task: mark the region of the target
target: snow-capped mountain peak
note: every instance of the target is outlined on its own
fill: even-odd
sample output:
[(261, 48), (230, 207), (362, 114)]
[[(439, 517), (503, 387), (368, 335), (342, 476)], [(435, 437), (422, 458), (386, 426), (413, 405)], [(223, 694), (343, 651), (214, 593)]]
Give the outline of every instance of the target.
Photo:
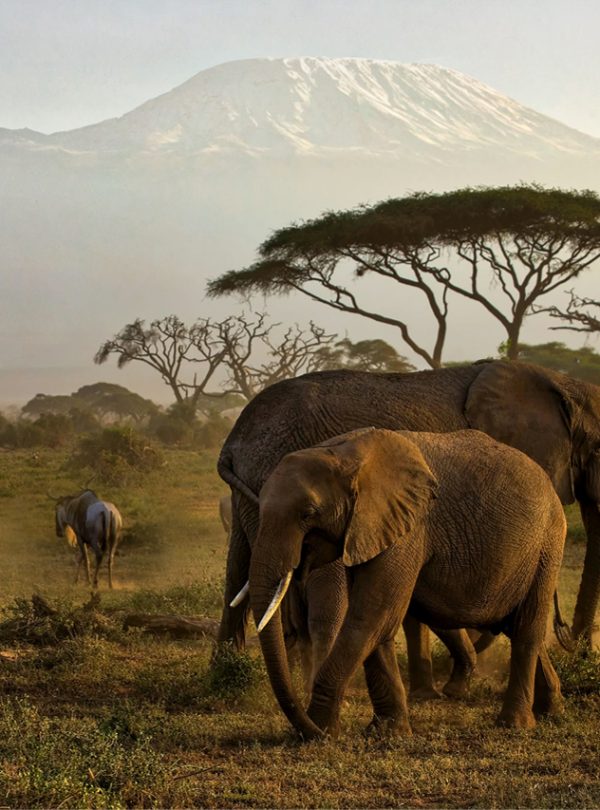
[(577, 131), (525, 107), (476, 80), (453, 70), (425, 64), (410, 64), (354, 58), (334, 59), (310, 58), (254, 59), (226, 63), (203, 71), (171, 91), (149, 101), (121, 117), (71, 131), (57, 133), (40, 139), (39, 133), (19, 132), (19, 139), (38, 147), (51, 145), (71, 151), (100, 152), (166, 152), (178, 151), (208, 154), (230, 150), (253, 154), (275, 153), (318, 154), (357, 152), (430, 158), (440, 151), (498, 148), (523, 155), (542, 156), (549, 151), (575, 152), (599, 149), (600, 141)]

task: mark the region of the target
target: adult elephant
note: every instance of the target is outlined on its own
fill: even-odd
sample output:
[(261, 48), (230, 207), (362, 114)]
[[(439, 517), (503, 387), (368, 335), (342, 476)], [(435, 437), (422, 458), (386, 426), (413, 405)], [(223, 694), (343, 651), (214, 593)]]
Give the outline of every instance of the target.
[[(469, 627), (507, 633), (511, 641), (510, 678), (498, 724), (523, 728), (535, 726), (535, 716), (562, 710), (559, 681), (544, 647), (547, 617), (560, 568), (566, 531), (565, 516), (551, 482), (539, 466), (522, 453), (472, 429), (447, 434), (363, 429), (341, 435), (318, 446), (287, 454), (269, 477), (260, 493), (260, 523), (250, 566), (250, 599), (271, 684), (285, 714), (304, 737), (319, 736), (322, 730), (337, 735), (340, 705), (349, 680), (362, 663), (374, 712), (371, 729), (410, 733), (406, 699), (394, 647), (395, 633), (408, 608), (433, 626), (458, 630)], [(349, 605), (339, 634), (315, 676), (310, 704), (305, 715), (291, 687), (278, 608), (293, 577), (329, 564), (338, 558), (349, 572)]]
[[(590, 638), (600, 591), (600, 387), (532, 365), (502, 361), (485, 361), (462, 367), (401, 374), (381, 374), (338, 370), (309, 374), (273, 385), (246, 406), (223, 446), (218, 465), (219, 474), (233, 489), (233, 520), (227, 567), (223, 611), (219, 634), (220, 641), (232, 640), (238, 649), (243, 647), (249, 607), (247, 597), (231, 608), (230, 603), (247, 583), (252, 548), (258, 528), (257, 494), (282, 457), (292, 451), (310, 447), (336, 435), (365, 426), (444, 433), (469, 428), (480, 429), (498, 440), (525, 452), (547, 472), (563, 504), (578, 500), (587, 534), (587, 549), (573, 622), (573, 635)], [(426, 647), (424, 628), (414, 643)], [(425, 651), (416, 651), (416, 659), (426, 660)]]

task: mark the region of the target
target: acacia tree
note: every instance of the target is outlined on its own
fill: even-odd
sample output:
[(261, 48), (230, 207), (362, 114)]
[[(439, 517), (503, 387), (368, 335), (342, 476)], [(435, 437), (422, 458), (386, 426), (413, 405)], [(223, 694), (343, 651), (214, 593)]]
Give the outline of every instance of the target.
[[(418, 194), (348, 211), (328, 213), (317, 219), (278, 230), (259, 247), (259, 260), (246, 269), (227, 273), (209, 283), (209, 295), (258, 292), (279, 294), (293, 290), (334, 309), (397, 327), (405, 343), (432, 367), (440, 367), (447, 332), (450, 294), (461, 296), (482, 306), (505, 328), (509, 359), (516, 359), (520, 334), (525, 316), (532, 314), (539, 299), (576, 277), (600, 256), (600, 198), (591, 191), (579, 192), (522, 185), (515, 187), (464, 189), (443, 194)], [(432, 319), (433, 344), (426, 346), (417, 339), (405, 313), (408, 309), (400, 293), (408, 288), (420, 292)], [(396, 312), (392, 315), (360, 303), (361, 291), (355, 280), (368, 274), (390, 281), (396, 294), (385, 298), (396, 303)], [(489, 288), (495, 285), (496, 295), (490, 297)]]
[[(119, 369), (131, 362), (141, 362), (157, 371), (173, 393), (178, 406), (193, 416), (204, 397), (221, 397), (233, 393), (240, 394), (248, 400), (265, 387), (277, 381), (318, 367), (319, 362), (315, 355), (317, 349), (328, 346), (336, 337), (311, 322), (308, 330), (303, 330), (297, 325), (288, 329), (281, 340), (276, 341), (272, 333), (281, 324), (267, 324), (267, 315), (258, 313), (253, 321), (244, 315), (229, 317), (219, 322), (201, 318), (188, 326), (174, 314), (152, 321), (147, 328), (143, 320), (138, 319), (124, 327), (111, 339), (102, 344), (94, 358), (97, 364), (105, 363), (111, 355), (116, 355)], [(221, 385), (222, 391), (209, 391), (208, 387), (219, 367), (226, 372), (227, 378)], [(258, 352), (265, 358), (261, 361), (255, 359)]]

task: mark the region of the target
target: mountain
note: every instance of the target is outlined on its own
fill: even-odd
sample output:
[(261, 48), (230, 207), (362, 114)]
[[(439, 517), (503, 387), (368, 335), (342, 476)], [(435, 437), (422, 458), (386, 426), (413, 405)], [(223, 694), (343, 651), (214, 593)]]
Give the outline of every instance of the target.
[[(416, 190), (441, 190), (464, 185), (527, 182), (600, 189), (600, 141), (523, 106), (470, 77), (442, 67), (356, 59), (253, 59), (227, 63), (198, 73), (187, 82), (120, 117), (70, 131), (45, 134), (26, 129), (0, 129), (0, 241), (3, 272), (0, 281), (0, 365), (13, 368), (88, 364), (100, 342), (136, 316), (151, 318), (174, 311), (186, 318), (212, 313), (220, 317), (237, 306), (236, 301), (208, 302), (203, 295), (207, 278), (252, 261), (256, 247), (270, 231), (295, 219), (315, 216), (329, 208), (349, 207)], [(269, 308), (279, 319), (316, 320), (338, 330), (369, 336), (371, 327), (351, 318), (333, 320), (324, 309), (291, 300), (269, 302)], [(454, 356), (467, 351), (457, 339)], [(127, 385), (123, 372), (113, 379)]]
[[(75, 130), (45, 136), (27, 129), (14, 132), (15, 142), (35, 148), (101, 153), (214, 153), (224, 150), (259, 156), (271, 154), (326, 154), (357, 151), (370, 155), (434, 158), (437, 151), (470, 150), (491, 147), (537, 158), (553, 153), (581, 153), (600, 150), (600, 140), (579, 132), (523, 106), (479, 82), (456, 71), (432, 65), (407, 65), (373, 60), (304, 58), (300, 59), (259, 59), (231, 62), (203, 71), (168, 93), (151, 100), (123, 116)], [(0, 136), (9, 137), (10, 131), (2, 130)]]

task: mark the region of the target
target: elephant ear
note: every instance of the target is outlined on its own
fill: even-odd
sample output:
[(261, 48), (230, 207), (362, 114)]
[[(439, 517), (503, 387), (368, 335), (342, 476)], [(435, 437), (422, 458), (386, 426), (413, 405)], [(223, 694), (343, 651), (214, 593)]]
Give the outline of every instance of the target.
[(486, 364), (471, 386), (465, 404), (465, 414), (470, 427), (481, 430), (499, 441), (521, 450), (540, 465), (548, 474), (563, 504), (571, 503), (575, 500), (572, 469), (572, 430), (576, 407), (568, 393), (560, 384), (560, 378), (526, 364), (504, 361)]
[(351, 566), (361, 564), (375, 557), (405, 536), (409, 535), (425, 512), (437, 485), (436, 479), (416, 445), (400, 433), (384, 430), (371, 430), (349, 440), (345, 447), (345, 462), (352, 465), (351, 485), (353, 492), (353, 510), (345, 534), (343, 559), (344, 565)]

